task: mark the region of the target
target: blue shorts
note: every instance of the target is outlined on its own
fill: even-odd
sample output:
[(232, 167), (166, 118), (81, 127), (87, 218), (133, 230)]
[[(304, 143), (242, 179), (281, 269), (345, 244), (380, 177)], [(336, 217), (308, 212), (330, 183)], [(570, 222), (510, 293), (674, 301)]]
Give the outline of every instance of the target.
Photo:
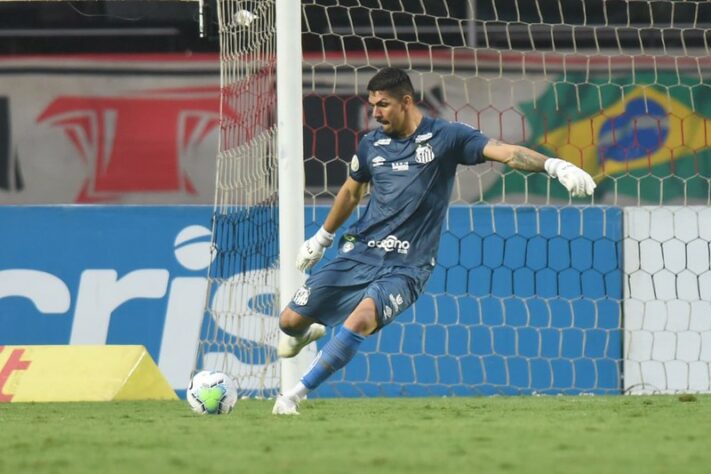
[(422, 292), (431, 272), (431, 266), (419, 267), (386, 267), (374, 266), (349, 259), (336, 257), (309, 277), (302, 288), (297, 291), (287, 307), (303, 316), (308, 317), (328, 326), (334, 326), (342, 323), (364, 298), (372, 298), (377, 308), (378, 330), (390, 323), (398, 315), (414, 303)]

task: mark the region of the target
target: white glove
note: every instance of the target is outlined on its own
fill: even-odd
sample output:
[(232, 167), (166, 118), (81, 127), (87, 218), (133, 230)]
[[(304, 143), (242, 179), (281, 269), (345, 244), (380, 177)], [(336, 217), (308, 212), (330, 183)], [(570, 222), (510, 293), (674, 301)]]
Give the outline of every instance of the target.
[(585, 171), (567, 161), (555, 158), (549, 158), (544, 162), (544, 167), (549, 176), (553, 178), (557, 178), (564, 187), (570, 192), (573, 197), (583, 197), (592, 195), (596, 185), (591, 176)]
[(322, 257), (326, 249), (332, 245), (335, 234), (328, 232), (322, 226), (314, 236), (304, 242), (299, 250), (297, 255), (296, 266), (298, 270), (303, 271), (309, 269), (319, 262)]

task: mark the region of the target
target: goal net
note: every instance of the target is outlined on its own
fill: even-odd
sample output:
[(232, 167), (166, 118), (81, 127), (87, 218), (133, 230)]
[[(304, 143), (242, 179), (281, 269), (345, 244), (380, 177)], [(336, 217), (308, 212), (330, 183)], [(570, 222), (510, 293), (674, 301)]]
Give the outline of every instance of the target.
[[(640, 0), (551, 2), (512, 0), (314, 0), (302, 2), (303, 83), (293, 85), (304, 92), (304, 130), (306, 235), (316, 232), (347, 173), (347, 165), (363, 132), (376, 125), (367, 115), (367, 80), (382, 66), (398, 66), (410, 71), (419, 104), (428, 114), (473, 125), (492, 138), (524, 145), (567, 160), (589, 171), (599, 185), (592, 199), (571, 200), (561, 185), (542, 174), (525, 174), (492, 162), (459, 170), (435, 271), (421, 299), (384, 330), (367, 339), (353, 361), (315, 392), (313, 396), (490, 394), (497, 393), (593, 393), (711, 391), (711, 271), (709, 267), (711, 150), (710, 29), (711, 5), (704, 2)], [(274, 34), (266, 23), (273, 11), (273, 2), (219, 1), (223, 80), (223, 121), (217, 181), (215, 224), (216, 263), (209, 276), (219, 289), (201, 345), (203, 352), (253, 381), (274, 376), (275, 317), (284, 303), (266, 297), (276, 271), (274, 154), (271, 92), (271, 52), (266, 49)], [(244, 28), (238, 20), (241, 10), (255, 11), (259, 27)], [(264, 331), (242, 337), (235, 327)]]
[(234, 376), (242, 396), (272, 396), (279, 385), (279, 368), (275, 349), (278, 338), (277, 307), (275, 297), (278, 285), (278, 216), (276, 131), (276, 34), (274, 1), (249, 1), (221, 0), (216, 2), (220, 48), (220, 129), (216, 177), (215, 205), (213, 214), (212, 263), (209, 270), (206, 315), (201, 331), (196, 368), (224, 371)]

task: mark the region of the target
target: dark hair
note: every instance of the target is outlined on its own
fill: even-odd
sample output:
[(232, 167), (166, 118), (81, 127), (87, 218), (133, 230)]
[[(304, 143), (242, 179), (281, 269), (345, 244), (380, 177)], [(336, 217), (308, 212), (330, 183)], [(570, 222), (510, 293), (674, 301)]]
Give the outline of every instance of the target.
[(367, 86), (367, 90), (372, 92), (377, 91), (383, 91), (388, 93), (400, 101), (405, 95), (411, 95), (414, 99), (414, 88), (410, 79), (405, 71), (398, 68), (387, 67), (382, 69), (371, 78)]

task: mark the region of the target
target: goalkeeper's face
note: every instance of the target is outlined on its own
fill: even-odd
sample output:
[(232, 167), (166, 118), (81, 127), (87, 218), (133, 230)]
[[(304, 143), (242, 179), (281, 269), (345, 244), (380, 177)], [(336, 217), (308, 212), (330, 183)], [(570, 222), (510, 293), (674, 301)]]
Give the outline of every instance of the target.
[(372, 113), (373, 118), (383, 127), (383, 130), (386, 134), (401, 137), (405, 136), (411, 132), (408, 128), (409, 124), (407, 119), (409, 107), (412, 101), (411, 96), (406, 96), (402, 99), (398, 99), (392, 95), (385, 91), (370, 91), (368, 100)]

